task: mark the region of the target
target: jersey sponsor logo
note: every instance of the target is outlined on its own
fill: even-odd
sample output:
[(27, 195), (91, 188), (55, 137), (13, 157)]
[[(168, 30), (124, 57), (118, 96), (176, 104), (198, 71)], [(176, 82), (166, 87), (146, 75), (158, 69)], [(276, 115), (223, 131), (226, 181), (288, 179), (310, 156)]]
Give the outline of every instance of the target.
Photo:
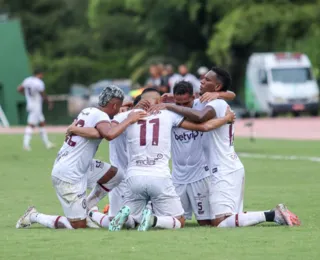
[(180, 141), (183, 143), (187, 143), (191, 141), (189, 140), (195, 140), (199, 137), (201, 137), (203, 136), (203, 132), (197, 131), (190, 131), (192, 132), (188, 131), (190, 132), (185, 132), (182, 134), (178, 134), (175, 132), (173, 132), (175, 137), (175, 140)]
[(69, 152), (68, 151), (64, 152), (58, 153), (56, 160), (56, 162), (59, 162), (60, 159), (67, 156)]
[(207, 166), (205, 166), (204, 169), (205, 171), (209, 171), (209, 167)]
[(79, 199), (86, 196), (86, 191), (85, 191), (82, 193), (77, 195), (77, 196)]
[(139, 166), (150, 166), (155, 165), (157, 160), (159, 160), (163, 158), (163, 155), (161, 154), (157, 154), (157, 157), (155, 158), (150, 158), (148, 157), (144, 160), (136, 160), (136, 165)]
[(212, 173), (215, 173), (219, 170), (217, 168), (213, 168), (212, 171)]
[(82, 111), (81, 110), (81, 114), (85, 116), (87, 116), (91, 113), (90, 112), (86, 112), (86, 113)]
[(228, 156), (233, 160), (238, 160), (239, 159), (236, 153), (233, 153)]

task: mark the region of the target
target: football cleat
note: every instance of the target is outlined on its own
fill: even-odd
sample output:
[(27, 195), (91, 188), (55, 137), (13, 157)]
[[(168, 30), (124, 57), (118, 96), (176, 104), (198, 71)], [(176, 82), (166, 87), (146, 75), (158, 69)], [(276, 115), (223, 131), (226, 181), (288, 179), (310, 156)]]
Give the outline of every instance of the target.
[(127, 206), (123, 206), (117, 214), (112, 220), (109, 225), (109, 231), (120, 231), (127, 220), (129, 215), (130, 215), (130, 208)]
[(32, 206), (27, 209), (22, 217), (17, 221), (16, 226), (17, 230), (19, 228), (26, 228), (30, 227), (32, 223), (31, 222), (30, 218), (31, 214), (36, 213), (34, 214), (38, 213), (35, 207), (33, 206)]
[(145, 208), (143, 212), (142, 219), (142, 220), (137, 230), (140, 231), (145, 231), (149, 230), (152, 226), (154, 222), (154, 215), (153, 217), (151, 209), (147, 208)]
[(56, 147), (56, 145), (50, 142), (49, 142), (46, 147), (48, 149), (52, 149)]
[(274, 221), (277, 223), (281, 225), (296, 226), (300, 226), (301, 223), (298, 217), (290, 211), (288, 209), (284, 204), (278, 204), (275, 209), (275, 217)]

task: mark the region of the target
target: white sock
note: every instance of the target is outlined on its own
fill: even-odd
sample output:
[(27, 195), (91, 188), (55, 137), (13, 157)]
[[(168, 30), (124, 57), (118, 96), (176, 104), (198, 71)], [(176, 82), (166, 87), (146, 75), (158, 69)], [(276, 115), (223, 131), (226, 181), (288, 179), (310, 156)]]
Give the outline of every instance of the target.
[(98, 204), (98, 202), (104, 198), (108, 193), (109, 191), (103, 184), (99, 184), (97, 183), (93, 189), (91, 191), (87, 198), (87, 206), (89, 210), (91, 209)]
[(29, 126), (28, 125), (25, 129), (25, 131), (23, 143), (24, 147), (29, 147), (30, 145), (31, 137), (32, 139), (33, 128)]
[(177, 229), (181, 228), (181, 223), (177, 218), (164, 216), (162, 217), (157, 217), (157, 222), (155, 226), (156, 227), (162, 228), (165, 229)]
[(96, 223), (102, 227), (107, 228), (109, 227), (110, 221), (109, 216), (97, 211), (92, 211), (91, 213), (90, 211), (90, 215), (89, 213), (91, 219)]
[(44, 127), (40, 127), (39, 130), (41, 138), (46, 147), (48, 147), (50, 145), (50, 141), (48, 139), (47, 133)]
[(252, 226), (266, 221), (265, 215), (264, 212), (249, 212), (245, 213), (241, 213), (233, 215), (230, 216), (221, 222), (218, 226), (219, 227), (239, 227)]
[[(102, 213), (97, 211), (93, 211), (89, 213), (91, 219), (96, 223), (102, 227), (107, 228), (108, 228), (110, 223), (110, 219), (108, 215)], [(128, 219), (125, 224), (126, 228), (135, 228), (135, 222), (132, 216), (131, 217), (129, 214)]]
[(30, 215), (30, 219), (32, 223), (37, 223), (49, 228), (53, 229), (56, 228), (60, 228), (73, 229), (70, 223), (67, 218), (63, 216), (59, 216), (47, 215), (40, 213), (34, 213)]

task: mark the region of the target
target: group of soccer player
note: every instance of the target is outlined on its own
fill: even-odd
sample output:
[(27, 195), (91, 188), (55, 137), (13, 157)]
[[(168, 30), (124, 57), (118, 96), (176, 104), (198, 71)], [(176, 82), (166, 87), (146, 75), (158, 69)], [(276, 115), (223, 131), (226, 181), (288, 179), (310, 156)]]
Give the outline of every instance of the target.
[[(99, 96), (99, 107), (83, 109), (73, 124), (68, 127), (65, 141), (56, 158), (52, 172), (52, 181), (65, 216), (55, 216), (39, 213), (34, 206), (30, 207), (18, 221), (16, 228), (30, 227), (34, 222), (50, 228), (107, 228), (111, 231), (121, 230), (124, 226), (128, 229), (136, 228), (140, 231), (145, 231), (151, 228), (176, 229), (184, 227), (186, 219), (191, 219), (193, 213), (200, 226), (229, 227), (252, 226), (266, 221), (291, 226), (300, 225), (300, 220), (284, 204), (279, 204), (273, 209), (265, 211), (243, 212), (243, 203), (245, 172), (244, 167), (234, 149), (234, 126), (235, 116), (225, 100), (232, 100), (236, 95), (229, 91), (231, 84), (231, 78), (228, 72), (220, 68), (212, 68), (201, 81), (200, 98), (194, 99), (192, 84), (186, 81), (176, 82), (173, 92), (174, 103), (168, 103), (169, 97), (160, 95), (159, 91), (153, 88), (146, 88), (138, 99), (122, 113), (124, 94), (117, 86), (111, 85), (105, 88)], [(109, 142), (110, 164), (93, 159), (102, 140), (106, 138)], [(98, 211), (97, 205), (108, 193), (110, 206), (107, 215)], [(172, 173), (168, 166), (172, 153)], [(87, 189), (91, 190), (87, 196)]]

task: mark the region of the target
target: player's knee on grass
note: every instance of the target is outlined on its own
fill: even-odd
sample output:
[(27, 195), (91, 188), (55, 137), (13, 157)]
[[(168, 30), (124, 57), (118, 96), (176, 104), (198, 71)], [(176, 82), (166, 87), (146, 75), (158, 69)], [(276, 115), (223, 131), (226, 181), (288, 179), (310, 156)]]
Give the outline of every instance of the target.
[(211, 226), (212, 225), (212, 221), (210, 220), (197, 220), (198, 224), (201, 226)]
[(68, 219), (71, 225), (74, 229), (86, 228), (87, 227), (86, 220), (87, 219), (79, 220)]
[(182, 229), (185, 225), (185, 220), (184, 216), (179, 216), (181, 217), (175, 217), (180, 221), (181, 225), (181, 227)]
[(211, 222), (211, 226), (216, 227), (218, 227), (220, 223), (232, 215), (231, 213), (227, 213), (225, 214), (217, 215)]

